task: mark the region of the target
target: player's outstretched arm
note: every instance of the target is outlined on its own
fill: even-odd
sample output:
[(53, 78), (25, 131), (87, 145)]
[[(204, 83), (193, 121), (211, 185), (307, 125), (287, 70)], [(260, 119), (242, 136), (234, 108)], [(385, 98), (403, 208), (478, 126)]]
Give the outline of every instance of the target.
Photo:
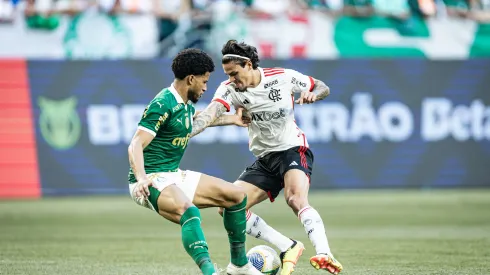
[(311, 92), (306, 91), (302, 91), (301, 94), (300, 98), (296, 100), (296, 103), (301, 104), (305, 103), (307, 104), (312, 103), (319, 100), (323, 100), (325, 98), (330, 94), (330, 90), (328, 86), (322, 81), (317, 79), (314, 79), (314, 86), (312, 91), (311, 89)]
[(218, 118), (220, 118), (227, 110), (223, 104), (216, 101), (212, 101), (207, 107), (196, 116), (194, 117), (193, 122), (193, 128), (191, 133), (191, 137), (192, 137), (202, 132), (206, 128), (210, 126), (214, 123), (219, 123)]
[(249, 118), (243, 114), (243, 108), (238, 108), (236, 113), (233, 115), (226, 115), (223, 113), (227, 111), (227, 109), (221, 102), (213, 101), (205, 110), (201, 111), (197, 111), (194, 117), (193, 122), (193, 129), (191, 134), (191, 138), (192, 137), (198, 134), (208, 127), (216, 126), (235, 125), (243, 127), (247, 127), (250, 122), (251, 122)]

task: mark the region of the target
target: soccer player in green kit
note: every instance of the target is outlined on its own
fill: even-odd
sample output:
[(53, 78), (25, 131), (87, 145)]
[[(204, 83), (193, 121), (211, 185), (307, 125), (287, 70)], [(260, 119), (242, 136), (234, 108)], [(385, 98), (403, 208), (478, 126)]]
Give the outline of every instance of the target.
[[(180, 52), (172, 61), (172, 70), (175, 77), (172, 85), (158, 93), (145, 110), (139, 123), (138, 128), (128, 148), (130, 166), (129, 179), (130, 195), (137, 204), (153, 210), (166, 219), (181, 225), (182, 242), (187, 252), (205, 275), (218, 274), (210, 258), (208, 248), (202, 228), (199, 208), (224, 207), (224, 226), (227, 231), (230, 245), (231, 262), (226, 270), (229, 275), (261, 275), (247, 260), (245, 247), (246, 211), (247, 197), (243, 189), (225, 181), (211, 176), (192, 171), (179, 169), (180, 161), (187, 147), (192, 130), (193, 118), (196, 112), (192, 103), (196, 103), (205, 91), (210, 74), (214, 69), (214, 62), (205, 52), (195, 49), (187, 49)], [(235, 115), (222, 116), (214, 122), (212, 126), (225, 125), (247, 126), (239, 110)]]

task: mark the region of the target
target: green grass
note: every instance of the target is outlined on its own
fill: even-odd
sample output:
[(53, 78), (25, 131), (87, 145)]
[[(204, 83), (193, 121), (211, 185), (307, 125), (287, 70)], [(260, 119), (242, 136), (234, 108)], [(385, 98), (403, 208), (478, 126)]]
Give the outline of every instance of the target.
[[(345, 274), (392, 274), (396, 275), (421, 274), (490, 274), (490, 190), (474, 190), (470, 191), (392, 191), (320, 192), (312, 193), (310, 201), (320, 212), (326, 225), (330, 244), (337, 258), (344, 264)], [(138, 206), (126, 197), (72, 197), (46, 199), (35, 201), (0, 201), (0, 274), (17, 274), (30, 275), (47, 274), (74, 275), (133, 274), (200, 274), (181, 246), (179, 227), (166, 221), (150, 211)], [(315, 253), (301, 225), (281, 198), (273, 204), (265, 203), (253, 209), (269, 223), (288, 236), (303, 241), (307, 248), (294, 274), (327, 274), (326, 272), (314, 271), (307, 260)], [(222, 268), (228, 263), (228, 248), (226, 235), (220, 218), (214, 209), (202, 210), (204, 227), (213, 259)], [(260, 244), (257, 240), (248, 238), (248, 248)]]

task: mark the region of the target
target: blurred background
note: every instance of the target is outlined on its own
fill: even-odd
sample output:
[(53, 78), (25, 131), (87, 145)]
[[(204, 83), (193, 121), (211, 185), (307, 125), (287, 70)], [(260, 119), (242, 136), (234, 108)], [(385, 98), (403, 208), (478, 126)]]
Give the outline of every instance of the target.
[(182, 48), (199, 47), (218, 55), (223, 42), (231, 38), (246, 41), (258, 47), (263, 58), (281, 58), (332, 59), (346, 57), (423, 57), (431, 59), (460, 59), (489, 56), (490, 1), (485, 0), (256, 0), (18, 0), (0, 0), (0, 7), (0, 56), (6, 57), (13, 56), (48, 59), (153, 58), (172, 57)]
[[(0, 0), (0, 274), (161, 274), (159, 270), (174, 270), (163, 274), (191, 274), (181, 269), (191, 265), (178, 240), (178, 228), (156, 218), (154, 213), (138, 207), (129, 200), (127, 182), (128, 164), (127, 147), (147, 103), (173, 80), (171, 60), (179, 50), (191, 47), (201, 48), (213, 55), (217, 67), (197, 108), (202, 109), (208, 104), (220, 82), (227, 79), (220, 66), (220, 49), (229, 38), (244, 41), (258, 48), (262, 67), (282, 67), (294, 69), (324, 81), (331, 89), (331, 95), (323, 101), (295, 108), (298, 124), (305, 132), (315, 156), (310, 200), (323, 216), (336, 257), (346, 266), (346, 274), (490, 274), (490, 56), (490, 0), (98, 0)], [(208, 129), (191, 141), (181, 167), (210, 174), (232, 182), (254, 159), (248, 149), (247, 130), (230, 126)], [(265, 203), (255, 209), (273, 226), (306, 244), (309, 252), (314, 251), (295, 217), (280, 198), (273, 204)], [(227, 251), (220, 243), (227, 240), (218, 215), (212, 210), (204, 210), (204, 225), (212, 251), (220, 265), (226, 265)], [(163, 245), (175, 253), (170, 260), (156, 253)], [(305, 259), (297, 268), (298, 274), (312, 274)]]

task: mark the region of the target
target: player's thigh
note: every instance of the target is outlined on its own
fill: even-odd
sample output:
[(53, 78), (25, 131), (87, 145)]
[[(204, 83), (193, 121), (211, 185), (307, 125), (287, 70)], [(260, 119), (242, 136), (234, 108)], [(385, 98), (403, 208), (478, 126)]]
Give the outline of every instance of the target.
[(198, 208), (217, 207), (222, 207), (227, 208), (235, 205), (243, 201), (245, 194), (244, 189), (238, 186), (218, 178), (204, 174), (201, 174), (200, 178), (198, 182), (194, 197), (193, 202)]
[(292, 196), (297, 196), (301, 198), (305, 198), (308, 196), (309, 186), (309, 180), (304, 171), (297, 169), (291, 169), (286, 172), (284, 179), (284, 193), (286, 200)]
[(175, 223), (179, 224), (182, 216), (187, 209), (193, 205), (189, 199), (180, 188), (176, 184), (172, 184), (163, 189), (160, 193), (157, 200), (158, 212), (161, 216)]
[(181, 176), (177, 173), (154, 173), (148, 175), (153, 185), (149, 187), (150, 195), (146, 199), (142, 197), (136, 197), (134, 191), (136, 184), (134, 183), (129, 185), (129, 188), (132, 199), (139, 205), (156, 212), (172, 222), (179, 223), (180, 217), (192, 203), (184, 191), (177, 186), (176, 183), (181, 183)]
[(236, 180), (234, 184), (243, 188), (243, 189), (247, 195), (247, 209), (249, 209), (255, 205), (260, 203), (268, 198), (268, 196), (267, 192), (251, 183), (244, 181), (240, 180)]
[(308, 195), (310, 184), (310, 178), (312, 173), (313, 159), (313, 153), (306, 147), (300, 146), (298, 147), (294, 147), (284, 152), (281, 173), (283, 174), (284, 184), (284, 192), (286, 199), (290, 198), (292, 196), (299, 197), (305, 199)]

